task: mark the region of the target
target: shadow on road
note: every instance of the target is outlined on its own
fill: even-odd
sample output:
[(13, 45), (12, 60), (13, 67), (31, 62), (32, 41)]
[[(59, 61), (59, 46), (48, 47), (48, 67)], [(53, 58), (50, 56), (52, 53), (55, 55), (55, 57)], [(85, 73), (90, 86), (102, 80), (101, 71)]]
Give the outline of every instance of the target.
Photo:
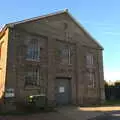
[(114, 111), (106, 112), (102, 115), (92, 118), (88, 119), (89, 120), (120, 120), (120, 110), (118, 111)]
[(82, 107), (70, 106), (67, 106), (63, 107), (58, 107), (56, 112), (42, 113), (32, 114), (25, 116), (27, 115), (23, 116), (3, 116), (5, 117), (0, 116), (0, 120), (7, 120), (5, 119), (12, 120), (120, 120), (120, 106), (108, 107)]

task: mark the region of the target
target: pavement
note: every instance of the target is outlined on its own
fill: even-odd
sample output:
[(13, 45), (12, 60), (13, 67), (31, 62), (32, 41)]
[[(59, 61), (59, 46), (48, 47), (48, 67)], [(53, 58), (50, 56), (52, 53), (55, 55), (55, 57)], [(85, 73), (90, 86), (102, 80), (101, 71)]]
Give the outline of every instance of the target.
[(0, 120), (120, 120), (120, 112), (119, 110), (115, 111), (114, 110), (113, 112), (111, 107), (111, 111), (110, 111), (105, 108), (106, 111), (104, 111), (104, 108), (96, 107), (95, 108), (93, 107), (88, 108), (84, 107), (67, 106), (63, 107), (61, 107), (57, 108), (57, 111), (56, 112), (42, 113), (33, 114), (25, 116), (0, 116)]
[(103, 114), (105, 113), (101, 111), (91, 110), (93, 111), (87, 110), (84, 109), (86, 108), (85, 106), (83, 110), (82, 107), (78, 107), (70, 106), (72, 107), (68, 106), (70, 107), (63, 107), (59, 108), (59, 113), (64, 116), (68, 118), (70, 119), (68, 120), (86, 120), (94, 118), (97, 116), (105, 115)]
[(92, 118), (88, 119), (89, 120), (120, 120), (120, 111), (113, 111), (109, 112), (106, 112), (102, 115)]

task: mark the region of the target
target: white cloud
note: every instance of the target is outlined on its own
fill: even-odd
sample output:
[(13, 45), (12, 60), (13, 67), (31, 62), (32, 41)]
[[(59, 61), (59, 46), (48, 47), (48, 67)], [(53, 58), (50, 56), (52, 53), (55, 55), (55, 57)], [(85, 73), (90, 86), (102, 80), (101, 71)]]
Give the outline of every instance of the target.
[(104, 70), (104, 79), (108, 81), (111, 80), (111, 81), (120, 80), (120, 71), (116, 71)]

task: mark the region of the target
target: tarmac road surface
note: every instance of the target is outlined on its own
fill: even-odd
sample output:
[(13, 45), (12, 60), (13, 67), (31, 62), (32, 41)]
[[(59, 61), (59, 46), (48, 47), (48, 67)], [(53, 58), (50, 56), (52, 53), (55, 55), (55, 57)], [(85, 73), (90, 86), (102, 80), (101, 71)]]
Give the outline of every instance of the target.
[(96, 118), (87, 119), (90, 120), (120, 120), (120, 111), (114, 111), (112, 112), (108, 112), (103, 115), (95, 117)]

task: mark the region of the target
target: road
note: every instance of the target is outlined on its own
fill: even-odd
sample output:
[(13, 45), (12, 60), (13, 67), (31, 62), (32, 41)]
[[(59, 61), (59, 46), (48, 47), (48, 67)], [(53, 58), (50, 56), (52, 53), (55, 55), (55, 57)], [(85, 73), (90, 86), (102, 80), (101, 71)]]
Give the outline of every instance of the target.
[(89, 119), (90, 120), (120, 120), (120, 111), (113, 111), (115, 112), (110, 112), (106, 113), (103, 115), (99, 116), (95, 118)]

